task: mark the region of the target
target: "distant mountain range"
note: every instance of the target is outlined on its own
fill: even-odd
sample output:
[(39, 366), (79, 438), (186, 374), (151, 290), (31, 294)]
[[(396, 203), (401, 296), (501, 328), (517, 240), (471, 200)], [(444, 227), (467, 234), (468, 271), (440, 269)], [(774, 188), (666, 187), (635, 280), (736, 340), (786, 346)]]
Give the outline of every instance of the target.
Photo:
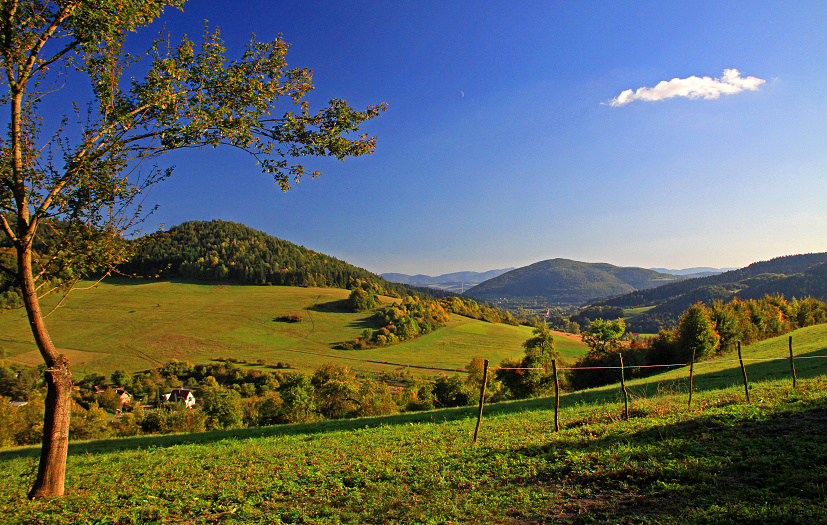
[[(463, 293), (472, 287), (516, 269), (512, 266), (511, 268), (492, 270), (484, 272), (462, 271), (433, 276), (421, 274), (413, 275), (398, 273), (385, 273), (379, 275), (389, 282), (405, 284), (412, 286), (437, 289), (459, 293)], [(710, 267), (693, 267), (695, 268), (679, 269), (650, 268), (650, 270), (660, 273), (688, 278), (704, 277), (719, 274), (736, 268), (727, 268), (721, 269)]]
[(273, 237), (240, 224), (223, 221), (193, 221), (141, 238), (136, 255), (119, 269), (122, 273), (199, 281), (298, 286), (346, 287), (355, 279), (376, 283), (384, 294), (402, 295), (427, 293), (427, 288), (443, 290), (439, 294), (464, 291), (467, 296), (512, 307), (521, 305), (577, 307), (589, 303), (595, 306), (612, 306), (628, 309), (649, 308), (645, 312), (627, 320), (627, 325), (635, 332), (650, 333), (661, 327), (671, 327), (683, 311), (696, 302), (728, 301), (735, 297), (743, 299), (759, 298), (766, 294), (783, 294), (787, 299), (809, 297), (827, 300), (827, 252), (785, 256), (705, 277), (694, 277), (699, 274), (717, 272), (715, 268), (655, 271), (651, 269), (620, 267), (605, 263), (587, 263), (558, 258), (539, 262), (521, 268), (492, 270), (487, 272), (455, 272), (438, 276), (391, 274), (377, 275), (334, 258)]
[(605, 263), (589, 263), (557, 258), (515, 269), (483, 282), (467, 291), (465, 295), (489, 301), (528, 304), (533, 303), (549, 305), (574, 306), (581, 305), (593, 299), (619, 295), (637, 290), (651, 288), (672, 282), (686, 279), (686, 277), (635, 267), (620, 267)]
[(387, 281), (421, 287), (433, 288), (457, 293), (461, 293), (476, 285), (514, 269), (515, 268), (508, 268), (482, 272), (464, 271), (444, 274), (437, 276), (431, 276), (419, 274), (413, 276), (399, 273), (385, 273), (379, 275)]
[(649, 268), (652, 270), (657, 272), (683, 276), (688, 278), (705, 277), (719, 274), (736, 269), (738, 268), (723, 268), (723, 269), (708, 267), (695, 267), (693, 268), (681, 269)]

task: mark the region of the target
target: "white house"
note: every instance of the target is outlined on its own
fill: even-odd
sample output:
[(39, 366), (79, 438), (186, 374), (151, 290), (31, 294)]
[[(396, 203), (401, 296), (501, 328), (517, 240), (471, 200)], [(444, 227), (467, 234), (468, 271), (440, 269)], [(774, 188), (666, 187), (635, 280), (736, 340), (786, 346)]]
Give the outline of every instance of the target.
[(186, 408), (190, 408), (195, 405), (195, 398), (192, 391), (185, 389), (175, 389), (168, 394), (164, 394), (164, 399), (169, 402), (182, 402), (185, 404)]

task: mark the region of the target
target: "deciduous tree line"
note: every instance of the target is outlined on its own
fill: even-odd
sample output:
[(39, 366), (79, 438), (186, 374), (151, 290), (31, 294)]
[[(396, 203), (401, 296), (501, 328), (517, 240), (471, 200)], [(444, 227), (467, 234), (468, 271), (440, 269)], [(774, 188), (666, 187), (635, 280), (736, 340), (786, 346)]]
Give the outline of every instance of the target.
[(760, 299), (740, 300), (736, 298), (726, 303), (717, 300), (710, 307), (697, 302), (682, 314), (676, 327), (672, 330), (661, 329), (656, 336), (643, 340), (634, 340), (624, 348), (617, 342), (623, 333), (622, 320), (610, 321), (599, 319), (592, 321), (588, 330), (584, 331), (583, 339), (590, 347), (588, 354), (578, 361), (568, 377), (569, 384), (576, 389), (618, 382), (618, 370), (586, 369), (592, 367), (616, 367), (620, 365), (619, 352), (623, 354), (624, 366), (628, 368), (627, 377), (640, 377), (664, 371), (658, 368), (634, 368), (646, 365), (660, 365), (688, 363), (693, 359), (704, 360), (726, 353), (738, 340), (746, 344), (777, 336), (801, 327), (827, 322), (827, 304), (812, 298), (785, 300), (781, 295), (767, 295)]

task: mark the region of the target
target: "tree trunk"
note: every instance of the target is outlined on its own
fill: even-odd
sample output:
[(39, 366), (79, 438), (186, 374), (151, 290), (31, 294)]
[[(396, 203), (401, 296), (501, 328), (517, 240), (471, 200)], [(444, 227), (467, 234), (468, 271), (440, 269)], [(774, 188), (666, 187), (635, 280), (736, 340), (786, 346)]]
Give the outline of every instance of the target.
[(24, 240), (18, 252), (18, 265), (22, 296), (33, 336), (47, 366), (45, 377), (48, 389), (46, 397), (42, 446), (37, 479), (28, 495), (29, 499), (59, 497), (63, 495), (68, 446), (69, 426), (71, 410), (71, 393), (73, 384), (68, 361), (64, 355), (58, 353), (51, 340), (45, 325), (37, 295), (31, 262), (31, 243)]
[(46, 379), (48, 390), (45, 402), (45, 410), (42, 447), (37, 479), (28, 495), (29, 499), (59, 497), (63, 495), (68, 447), (69, 427), (71, 408), (71, 393), (73, 384), (67, 360), (64, 356), (60, 355), (60, 365), (46, 369)]

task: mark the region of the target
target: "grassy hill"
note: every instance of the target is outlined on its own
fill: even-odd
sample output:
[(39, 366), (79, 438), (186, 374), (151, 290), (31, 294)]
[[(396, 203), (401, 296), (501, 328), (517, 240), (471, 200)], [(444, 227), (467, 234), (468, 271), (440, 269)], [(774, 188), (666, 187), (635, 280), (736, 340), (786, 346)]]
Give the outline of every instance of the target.
[(580, 305), (595, 298), (613, 296), (641, 289), (651, 288), (667, 283), (682, 280), (682, 277), (640, 268), (619, 267), (604, 263), (587, 263), (558, 258), (539, 262), (528, 266), (516, 269), (484, 282), (467, 291), (466, 295), (492, 301), (504, 298), (511, 302), (539, 301), (547, 305)]
[[(471, 407), (405, 414), (399, 416), (184, 435), (157, 436), (70, 444), (65, 498), (29, 503), (24, 496), (33, 476), (37, 450), (34, 446), (0, 451), (0, 513), (8, 523), (373, 523), (564, 524), (615, 523), (697, 525), (706, 524), (825, 524), (827, 464), (827, 366), (824, 359), (800, 359), (799, 388), (794, 392), (786, 375), (786, 363), (752, 363), (747, 371), (753, 381), (751, 405), (745, 402), (737, 363), (717, 362), (698, 372), (692, 410), (686, 407), (685, 369), (634, 382), (630, 420), (622, 420), (617, 385), (561, 397), (560, 432), (554, 432), (551, 398), (488, 405), (477, 445), (470, 443), (475, 421)], [(827, 354), (827, 324), (794, 332), (796, 354), (808, 357)], [(773, 358), (786, 354), (787, 336), (745, 347), (745, 358)], [(761, 366), (769, 373), (758, 382)]]
[[(373, 328), (371, 312), (351, 313), (342, 310), (340, 302), (348, 297), (348, 290), (328, 288), (229, 285), (119, 279), (111, 279), (90, 290), (74, 292), (48, 318), (53, 340), (62, 353), (67, 355), (77, 378), (92, 371), (108, 374), (116, 369), (135, 371), (152, 368), (173, 358), (198, 363), (219, 357), (240, 359), (253, 363), (262, 358), (269, 364), (284, 362), (297, 369), (309, 371), (329, 361), (342, 362), (359, 371), (374, 372), (413, 367), (412, 372), (437, 373), (429, 368), (462, 369), (477, 354), (497, 363), (504, 358), (522, 355), (522, 342), (532, 336), (528, 327), (493, 324), (453, 315), (447, 326), (420, 338), (397, 345), (378, 349), (345, 351), (334, 348), (338, 343), (358, 336), (367, 328)], [(43, 361), (34, 345), (23, 310), (13, 310), (0, 314), (0, 346), (9, 360), (35, 366)], [(560, 336), (557, 345), (563, 355), (574, 359), (587, 349), (581, 342)], [(297, 313), (304, 319), (301, 323), (279, 322), (277, 317)], [(57, 300), (48, 297), (44, 302), (45, 312), (53, 307)]]

